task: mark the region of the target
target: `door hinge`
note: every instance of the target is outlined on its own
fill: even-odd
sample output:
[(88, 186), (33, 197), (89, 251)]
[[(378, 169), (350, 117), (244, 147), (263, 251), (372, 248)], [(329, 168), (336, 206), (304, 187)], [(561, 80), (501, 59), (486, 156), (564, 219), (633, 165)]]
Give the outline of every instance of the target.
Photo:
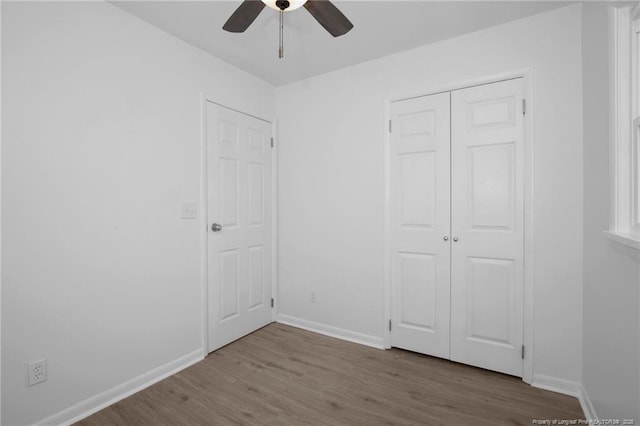
[(273, 309), (274, 305), (274, 298), (271, 298), (271, 306)]
[(274, 138), (272, 137), (270, 139), (270, 143), (272, 149), (274, 146)]
[(522, 114), (525, 115), (526, 115), (526, 99), (522, 99)]
[(389, 323), (389, 331), (393, 330), (392, 329), (392, 321), (390, 318)]
[(525, 347), (523, 344), (521, 347), (521, 358), (524, 359), (525, 357)]
[(392, 120), (389, 120), (389, 133), (392, 133)]

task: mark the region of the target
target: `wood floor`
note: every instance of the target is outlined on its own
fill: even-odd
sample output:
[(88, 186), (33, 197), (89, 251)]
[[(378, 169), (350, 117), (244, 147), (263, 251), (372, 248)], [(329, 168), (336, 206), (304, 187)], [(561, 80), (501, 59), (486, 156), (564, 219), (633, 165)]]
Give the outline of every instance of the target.
[(203, 361), (79, 422), (83, 426), (124, 425), (454, 425), (531, 425), (533, 419), (584, 419), (577, 399), (531, 387), (517, 378), (396, 349), (383, 351), (327, 337), (280, 324), (274, 323), (211, 354)]

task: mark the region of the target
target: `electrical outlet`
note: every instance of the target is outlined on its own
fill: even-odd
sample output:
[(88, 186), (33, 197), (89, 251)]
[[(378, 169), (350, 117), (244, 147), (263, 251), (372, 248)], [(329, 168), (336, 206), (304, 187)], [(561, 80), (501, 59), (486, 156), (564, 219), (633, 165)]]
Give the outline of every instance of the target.
[(47, 372), (46, 359), (42, 359), (28, 364), (28, 385), (31, 386), (47, 380)]
[(317, 299), (316, 294), (315, 292), (311, 292), (310, 299), (311, 303), (317, 303)]

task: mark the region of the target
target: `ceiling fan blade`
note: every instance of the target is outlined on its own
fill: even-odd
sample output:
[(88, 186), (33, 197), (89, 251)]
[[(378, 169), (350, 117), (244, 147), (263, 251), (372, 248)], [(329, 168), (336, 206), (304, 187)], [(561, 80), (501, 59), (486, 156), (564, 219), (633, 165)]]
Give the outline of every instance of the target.
[(265, 4), (260, 0), (244, 0), (244, 2), (237, 8), (224, 25), (223, 29), (227, 31), (237, 33), (245, 31), (257, 17), (265, 6)]
[(345, 16), (341, 11), (328, 0), (309, 0), (303, 5), (311, 14), (334, 38), (345, 34), (353, 28), (353, 24)]

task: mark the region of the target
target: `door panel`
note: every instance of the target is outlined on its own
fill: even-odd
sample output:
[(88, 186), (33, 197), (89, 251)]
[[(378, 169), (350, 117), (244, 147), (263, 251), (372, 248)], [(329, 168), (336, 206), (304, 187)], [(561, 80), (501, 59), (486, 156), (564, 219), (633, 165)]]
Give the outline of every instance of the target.
[(467, 323), (469, 324), (468, 337), (472, 339), (492, 343), (499, 343), (513, 346), (516, 342), (515, 329), (511, 322), (515, 314), (514, 309), (515, 270), (513, 260), (481, 258), (468, 258), (467, 301)]
[[(208, 215), (209, 338), (208, 350), (212, 351), (271, 322), (271, 243), (272, 239), (271, 218), (272, 181), (271, 151), (266, 147), (271, 133), (271, 124), (212, 103), (207, 103)], [(222, 224), (222, 230), (216, 233), (211, 230), (212, 223)]]
[(220, 311), (219, 315), (221, 322), (238, 315), (239, 311), (238, 302), (239, 297), (240, 259), (240, 253), (236, 248), (231, 250), (223, 251), (219, 252), (219, 282), (220, 292), (219, 297)]
[(390, 179), (392, 306), (392, 320), (391, 345), (398, 347), (445, 358), (449, 357), (449, 311), (450, 307), (449, 288), (450, 260), (449, 243), (442, 238), (448, 236), (450, 224), (449, 211), (450, 198), (449, 183), (450, 166), (449, 157), (450, 124), (449, 119), (449, 94), (446, 93), (391, 103), (392, 121)]
[(399, 279), (400, 289), (399, 295), (400, 311), (400, 317), (399, 326), (427, 330), (433, 332), (436, 324), (434, 304), (424, 302), (435, 300), (436, 292), (436, 277), (435, 256), (427, 254), (409, 253), (399, 252), (400, 264)]
[(250, 309), (258, 308), (264, 305), (265, 300), (264, 295), (266, 291), (264, 287), (264, 274), (263, 270), (264, 260), (264, 246), (255, 246), (249, 248), (249, 276), (250, 280), (249, 284), (250, 290)]
[(477, 230), (512, 230), (514, 225), (515, 208), (514, 165), (514, 147), (512, 142), (501, 144), (469, 148), (469, 164), (470, 218), (470, 229)]
[(251, 226), (262, 226), (264, 223), (263, 217), (264, 211), (264, 168), (263, 164), (250, 162), (248, 164), (248, 172), (249, 176), (248, 183), (249, 202), (248, 207), (249, 208), (248, 215), (249, 220), (248, 224)]
[(401, 154), (400, 158), (401, 188), (400, 198), (401, 206), (401, 228), (422, 227), (433, 227), (435, 216), (435, 176), (436, 172), (435, 163), (435, 151), (406, 154)]
[(220, 191), (219, 200), (219, 213), (218, 215), (220, 222), (226, 230), (237, 227), (239, 220), (238, 216), (239, 186), (239, 161), (235, 159), (223, 158), (219, 158), (218, 166), (219, 168), (219, 187)]
[(523, 263), (523, 121), (520, 101), (523, 97), (522, 79), (511, 80), (452, 92), (452, 136), (451, 140), (452, 168), (451, 232), (453, 239), (451, 246), (451, 356), (452, 360), (518, 376), (522, 375), (521, 347), (522, 343)]

